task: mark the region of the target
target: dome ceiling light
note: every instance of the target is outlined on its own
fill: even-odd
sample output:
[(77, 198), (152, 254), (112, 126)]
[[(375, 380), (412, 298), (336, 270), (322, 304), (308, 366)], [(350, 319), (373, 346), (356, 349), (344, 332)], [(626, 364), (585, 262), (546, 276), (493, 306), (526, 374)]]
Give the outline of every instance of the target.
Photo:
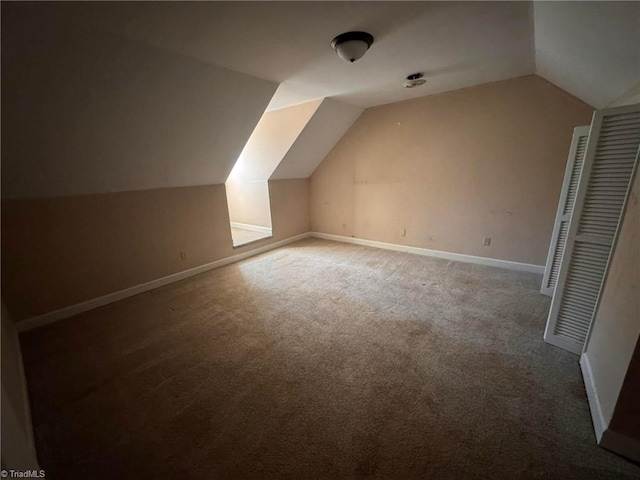
[(331, 45), (334, 49), (340, 58), (348, 62), (352, 63), (361, 58), (367, 51), (374, 41), (374, 37), (366, 32), (355, 31), (351, 32), (347, 32), (339, 35), (332, 40)]
[(421, 73), (416, 73), (406, 76), (406, 80), (403, 84), (403, 88), (414, 88), (425, 84), (426, 80), (421, 77), (425, 76)]

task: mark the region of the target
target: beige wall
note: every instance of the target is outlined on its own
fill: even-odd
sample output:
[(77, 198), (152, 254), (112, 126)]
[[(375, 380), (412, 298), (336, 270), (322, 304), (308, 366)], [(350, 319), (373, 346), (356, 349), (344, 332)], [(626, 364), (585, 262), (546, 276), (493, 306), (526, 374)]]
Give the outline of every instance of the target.
[[(602, 291), (599, 303), (584, 352), (589, 362), (593, 381), (605, 423), (609, 423), (615, 417), (615, 428), (625, 430), (619, 433), (633, 434), (640, 442), (640, 358), (640, 352), (636, 351), (640, 337), (640, 176), (636, 173), (633, 185)], [(619, 398), (626, 400), (619, 404)]]
[[(35, 9), (25, 3), (2, 6), (2, 290), (7, 309), (19, 320), (46, 313), (242, 252), (285, 238), (282, 233), (295, 234), (309, 231), (308, 182), (289, 181), (278, 185), (265, 211), (273, 218), (274, 238), (234, 250), (232, 244), (224, 183), (275, 90), (276, 84), (93, 29), (59, 24), (46, 16), (47, 9)], [(290, 212), (292, 205), (279, 202), (280, 197), (294, 202), (296, 215), (281, 216), (280, 211)]]
[[(532, 75), (511, 80), (366, 110), (313, 174), (311, 181), (311, 226), (314, 231), (540, 265), (545, 262), (573, 128), (590, 123), (593, 109), (537, 76)], [(491, 247), (482, 247), (483, 236), (493, 238)]]
[(310, 184), (309, 179), (285, 179), (269, 181), (269, 188), (274, 239), (285, 239), (303, 233), (310, 231), (309, 202), (309, 192)]
[(268, 181), (253, 181), (247, 182), (228, 180), (225, 185), (227, 199), (229, 210), (230, 221), (235, 222), (252, 225), (271, 228), (271, 217), (269, 197)]
[[(2, 200), (2, 275), (3, 297), (10, 312), (19, 320), (65, 307), (271, 243), (309, 230), (308, 199), (308, 180), (283, 180), (271, 185), (271, 213), (273, 220), (273, 238), (244, 248), (233, 249), (224, 185), (215, 185), (37, 199)], [(181, 259), (180, 251), (187, 251), (187, 259)]]

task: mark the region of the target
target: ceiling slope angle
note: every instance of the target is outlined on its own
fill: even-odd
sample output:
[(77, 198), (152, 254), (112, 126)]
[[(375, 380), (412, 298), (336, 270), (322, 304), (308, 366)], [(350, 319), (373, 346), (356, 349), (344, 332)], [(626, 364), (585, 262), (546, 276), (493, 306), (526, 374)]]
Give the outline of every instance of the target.
[[(59, 24), (73, 22), (89, 29), (105, 31), (222, 67), (281, 84), (269, 108), (274, 110), (319, 98), (329, 98), (365, 108), (534, 73), (533, 25), (530, 2), (344, 2), (44, 2), (34, 5), (33, 9), (43, 10)], [(368, 32), (376, 39), (364, 57), (352, 64), (340, 60), (331, 46), (331, 40), (341, 33), (361, 30)], [(426, 84), (419, 89), (402, 89), (403, 79), (412, 72), (424, 72)]]
[(275, 83), (122, 37), (73, 25), (63, 27), (28, 3), (12, 2), (2, 4), (2, 89), (12, 93), (3, 97), (2, 198), (20, 198), (91, 194), (223, 183), (259, 120), (277, 87)]
[(238, 182), (258, 182), (268, 180), (321, 105), (323, 100), (319, 99), (290, 107), (264, 113), (255, 127), (229, 175), (227, 181)]
[(354, 123), (363, 111), (362, 107), (357, 107), (331, 99), (324, 99), (321, 104), (275, 170), (270, 179), (275, 180), (282, 179), (307, 178), (311, 176), (317, 167)]
[(605, 108), (625, 93), (634, 91), (640, 84), (640, 2), (533, 2), (534, 18), (536, 73), (596, 108)]

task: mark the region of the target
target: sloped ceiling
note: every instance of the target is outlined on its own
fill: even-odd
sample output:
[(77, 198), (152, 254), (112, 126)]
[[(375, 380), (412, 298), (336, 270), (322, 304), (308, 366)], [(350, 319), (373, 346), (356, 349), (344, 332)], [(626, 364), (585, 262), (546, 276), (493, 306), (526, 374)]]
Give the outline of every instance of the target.
[(268, 180), (292, 146), (297, 140), (305, 127), (321, 105), (321, 99), (285, 108), (264, 113), (251, 135), (230, 174), (228, 180), (243, 182), (252, 182)]
[(270, 179), (275, 180), (279, 179), (308, 178), (361, 114), (363, 109), (331, 99), (324, 99), (321, 104), (277, 167)]
[[(28, 8), (45, 13), (56, 24), (74, 23), (90, 29), (99, 29), (280, 84), (268, 109), (275, 109), (320, 98), (330, 97), (364, 108), (532, 73), (536, 73), (596, 107), (608, 104), (640, 81), (640, 2), (337, 2), (36, 2)], [(374, 34), (375, 42), (364, 58), (353, 64), (347, 64), (336, 56), (329, 44), (334, 35), (359, 28)], [(409, 91), (400, 87), (405, 75), (423, 71), (429, 82), (423, 87)]]
[(535, 49), (536, 73), (598, 109), (605, 107), (640, 82), (640, 2), (534, 2)]
[(320, 163), (361, 114), (363, 109), (331, 99), (322, 99), (267, 112), (262, 116), (229, 176), (228, 181), (245, 183), (272, 180), (309, 177)]
[[(264, 109), (273, 110), (327, 97), (360, 109), (514, 77), (536, 73), (599, 109), (636, 88), (640, 80), (640, 2), (345, 2), (4, 2), (2, 6), (3, 128), (3, 195), (59, 195), (224, 182)], [(301, 144), (317, 152), (331, 148), (328, 142), (321, 147), (303, 140), (324, 131), (322, 124), (312, 121), (273, 176), (279, 178), (305, 175), (316, 160), (303, 154)], [(370, 31), (376, 38), (369, 52), (353, 65), (340, 60), (329, 45), (332, 38), (346, 30)], [(400, 87), (405, 75), (424, 71), (427, 85), (410, 90)]]
[(74, 28), (60, 28), (32, 15), (25, 18), (21, 3), (8, 4), (2, 3), (2, 198), (24, 198), (87, 194), (223, 183), (277, 87), (274, 83), (120, 37)]
[[(98, 29), (281, 84), (269, 107), (275, 109), (320, 98), (330, 97), (361, 107), (368, 107), (532, 73), (534, 69), (534, 58), (531, 5), (524, 2), (337, 2), (87, 2), (35, 3), (29, 8), (42, 11), (56, 24), (74, 23), (89, 29)], [(330, 46), (331, 39), (342, 32), (363, 28), (374, 35), (375, 42), (365, 57), (353, 64), (346, 63), (337, 56)], [(424, 72), (428, 82), (423, 88), (410, 90), (401, 88), (404, 78), (417, 71)]]

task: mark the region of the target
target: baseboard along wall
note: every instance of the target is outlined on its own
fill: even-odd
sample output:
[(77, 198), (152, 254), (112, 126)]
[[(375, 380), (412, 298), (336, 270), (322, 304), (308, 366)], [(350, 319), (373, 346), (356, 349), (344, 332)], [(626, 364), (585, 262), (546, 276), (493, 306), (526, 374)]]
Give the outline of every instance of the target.
[[(503, 260), (454, 253), (369, 240), (315, 232), (307, 232), (245, 252), (196, 267), (125, 289), (77, 304), (17, 322), (17, 327), (20, 332), (27, 331), (66, 318), (142, 293), (245, 259), (283, 246), (305, 238), (311, 237), (340, 242), (440, 258), (456, 261), (542, 274), (545, 266), (534, 265)], [(237, 228), (245, 228), (247, 225), (231, 222), (232, 226), (241, 225)], [(270, 228), (250, 226), (256, 228), (264, 228), (270, 233)]]
[(272, 234), (272, 228), (253, 225), (235, 222), (230, 222), (231, 227), (255, 232), (262, 233), (270, 235)]
[(544, 266), (529, 264), (497, 259), (469, 255), (422, 248), (363, 239), (316, 232), (312, 232), (311, 236), (318, 238), (365, 246), (391, 250), (457, 261), (482, 265), (535, 273), (544, 274)]
[(580, 364), (587, 395), (595, 433), (596, 439), (599, 444), (603, 435), (603, 434), (607, 427), (608, 423), (605, 419), (602, 411), (593, 376), (589, 360), (587, 355), (583, 354), (580, 359)]
[[(313, 237), (327, 240), (409, 253), (481, 265), (542, 274), (545, 270), (543, 266), (434, 250), (362, 239), (315, 232), (308, 232), (293, 237), (193, 268), (84, 302), (18, 322), (17, 327), (20, 332), (26, 331), (142, 293), (263, 253), (309, 237)], [(608, 429), (600, 405), (588, 357), (585, 353), (580, 359), (580, 363), (588, 398), (596, 438), (598, 445), (640, 462), (640, 442)]]
[(67, 307), (17, 322), (16, 326), (19, 332), (23, 332), (106, 305), (142, 293), (224, 266), (283, 246), (308, 237), (310, 233), (304, 233), (248, 251), (183, 271), (109, 294)]
[(596, 385), (594, 380), (590, 363), (587, 354), (583, 354), (580, 359), (580, 363), (586, 390), (596, 438), (598, 445), (609, 450), (640, 463), (640, 441), (617, 432), (609, 428), (609, 420), (605, 419), (601, 407)]

